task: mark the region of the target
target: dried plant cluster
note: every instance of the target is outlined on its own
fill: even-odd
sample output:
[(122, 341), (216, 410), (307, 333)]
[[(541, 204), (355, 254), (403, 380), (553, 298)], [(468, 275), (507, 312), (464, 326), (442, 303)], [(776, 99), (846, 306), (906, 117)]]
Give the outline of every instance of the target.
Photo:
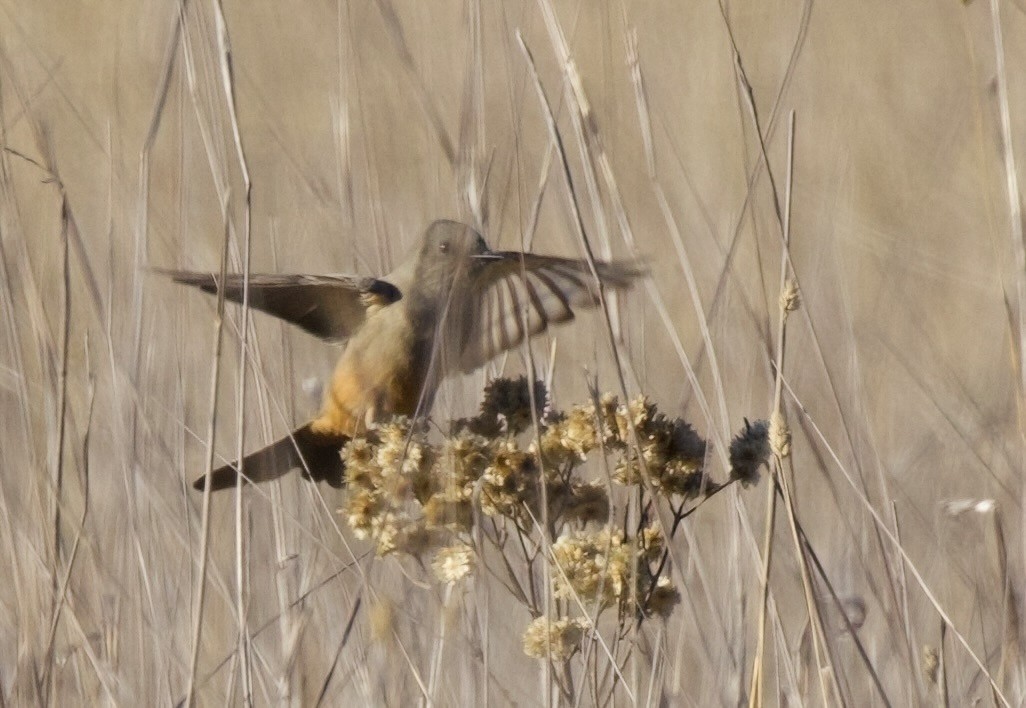
[[(431, 557), (430, 565), (440, 583), (465, 581), (487, 559), (495, 559), (493, 571), (534, 618), (522, 638), (527, 656), (565, 660), (575, 653), (605, 610), (613, 609), (620, 629), (653, 616), (666, 618), (681, 598), (671, 579), (667, 533), (671, 540), (685, 517), (704, 499), (727, 485), (712, 482), (706, 472), (706, 442), (682, 419), (668, 417), (643, 395), (625, 403), (609, 393), (564, 412), (550, 407), (545, 386), (521, 379), (496, 379), (487, 386), (478, 417), (454, 421), (440, 441), (430, 442), (427, 428), (400, 417), (348, 442), (342, 453), (347, 467), (349, 497), (340, 511), (357, 536), (375, 542), (377, 555), (406, 554), (420, 558)], [(732, 481), (752, 482), (769, 454), (766, 423), (749, 424), (731, 445)], [(665, 505), (672, 514), (672, 527), (664, 530), (655, 513), (655, 504)], [(549, 587), (540, 587), (540, 563), (550, 562)], [(545, 611), (550, 597), (557, 614)]]

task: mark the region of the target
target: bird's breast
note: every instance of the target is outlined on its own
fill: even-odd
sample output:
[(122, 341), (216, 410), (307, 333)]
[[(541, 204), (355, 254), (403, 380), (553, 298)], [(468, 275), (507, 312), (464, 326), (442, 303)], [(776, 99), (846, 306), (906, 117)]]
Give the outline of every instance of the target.
[(365, 425), (393, 415), (414, 415), (423, 399), (422, 410), (430, 408), (435, 386), (427, 386), (431, 352), (430, 327), (426, 333), (424, 323), (417, 323), (406, 307), (397, 307), (398, 303), (382, 309), (367, 320), (349, 341), (334, 371), (321, 413), (313, 425), (320, 430), (351, 435), (362, 429)]

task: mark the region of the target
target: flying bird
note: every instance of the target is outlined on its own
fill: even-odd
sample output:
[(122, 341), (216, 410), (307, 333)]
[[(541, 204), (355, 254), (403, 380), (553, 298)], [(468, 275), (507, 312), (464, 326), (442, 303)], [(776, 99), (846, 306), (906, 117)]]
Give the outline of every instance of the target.
[[(329, 342), (345, 343), (318, 416), (284, 438), (196, 480), (193, 488), (219, 490), (236, 486), (240, 480), (257, 483), (276, 479), (297, 467), (309, 479), (341, 487), (344, 483), (344, 468), (340, 448), (357, 432), (393, 415), (428, 413), (439, 385), (446, 376), (473, 371), (497, 355), (556, 324), (574, 319), (574, 308), (594, 307), (601, 303), (601, 286), (624, 290), (646, 271), (641, 266), (624, 262), (594, 262), (594, 271), (588, 261), (513, 251), (492, 251), (474, 228), (455, 221), (439, 220), (429, 225), (420, 247), (388, 276), (249, 274), (249, 306), (287, 321)], [(228, 273), (222, 282), (218, 274), (160, 270), (177, 282), (195, 286), (213, 295), (223, 288), (224, 298), (241, 304), (244, 296), (244, 275)]]

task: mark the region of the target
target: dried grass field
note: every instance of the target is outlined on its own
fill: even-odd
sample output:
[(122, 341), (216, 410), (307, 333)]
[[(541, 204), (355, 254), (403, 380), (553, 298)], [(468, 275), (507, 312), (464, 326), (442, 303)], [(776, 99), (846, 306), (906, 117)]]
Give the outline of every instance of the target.
[[(224, 0), (0, 2), (0, 706), (45, 705), (1023, 705), (1026, 700), (1024, 465), (1026, 382), (1026, 256), (1020, 182), (1026, 149), (1026, 8), (1021, 0), (689, 2), (411, 2), (372, 0), (302, 3)], [(473, 223), (493, 247), (577, 257), (641, 259), (650, 274), (630, 291), (441, 388), (426, 434), (393, 423), (377, 442), (346, 448), (353, 482), (341, 491), (291, 476), (206, 496), (190, 487), (197, 474), (279, 438), (312, 415), (339, 350), (261, 313), (251, 312), (170, 282), (152, 269), (382, 275), (403, 259), (436, 217)], [(448, 435), (448, 421), (477, 414), (489, 380), (531, 373), (548, 383), (548, 409), (505, 412), (479, 435)], [(770, 452), (756, 482), (739, 479), (736, 437), (746, 431)], [(664, 454), (652, 443), (687, 439), (694, 455)]]

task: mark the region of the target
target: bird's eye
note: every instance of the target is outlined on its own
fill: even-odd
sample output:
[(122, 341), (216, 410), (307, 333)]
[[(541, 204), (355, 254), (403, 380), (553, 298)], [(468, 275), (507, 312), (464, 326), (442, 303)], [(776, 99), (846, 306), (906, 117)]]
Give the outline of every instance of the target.
[(450, 246), (449, 242), (443, 242), (439, 244), (439, 249), (442, 254), (447, 253), (449, 250), (449, 246)]

